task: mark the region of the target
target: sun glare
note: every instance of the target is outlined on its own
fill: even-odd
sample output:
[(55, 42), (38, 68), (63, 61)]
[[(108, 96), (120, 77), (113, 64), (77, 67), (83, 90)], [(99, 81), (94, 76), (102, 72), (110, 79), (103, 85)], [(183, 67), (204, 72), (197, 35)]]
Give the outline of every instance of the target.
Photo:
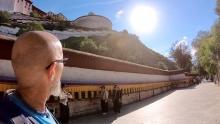
[(131, 25), (135, 32), (139, 34), (141, 33), (141, 34), (145, 33), (149, 33), (153, 32), (153, 31), (155, 28), (157, 24), (157, 22), (158, 20), (156, 11), (152, 8), (148, 6), (136, 6), (132, 11), (130, 15), (130, 21)]

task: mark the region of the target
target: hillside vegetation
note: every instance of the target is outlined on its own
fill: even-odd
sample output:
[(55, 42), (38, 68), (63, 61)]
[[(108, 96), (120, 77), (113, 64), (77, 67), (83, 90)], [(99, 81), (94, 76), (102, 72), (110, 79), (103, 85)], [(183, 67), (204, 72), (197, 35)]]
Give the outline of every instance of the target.
[(173, 70), (178, 69), (178, 68), (175, 63), (169, 60), (165, 57), (157, 53), (143, 45), (136, 35), (132, 35), (127, 33), (127, 31), (122, 31), (124, 32), (114, 32), (106, 36), (101, 36), (81, 37), (71, 37), (67, 39), (61, 41), (64, 47), (82, 51), (96, 54), (100, 55), (114, 58), (128, 61), (140, 64), (158, 68), (166, 70)]

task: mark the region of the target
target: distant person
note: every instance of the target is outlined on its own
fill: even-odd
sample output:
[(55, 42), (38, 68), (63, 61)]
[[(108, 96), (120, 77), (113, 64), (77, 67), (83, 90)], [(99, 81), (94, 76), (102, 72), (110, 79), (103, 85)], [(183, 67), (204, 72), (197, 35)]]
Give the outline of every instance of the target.
[(105, 86), (102, 86), (101, 89), (101, 104), (102, 114), (105, 115), (107, 114), (108, 110), (108, 99), (109, 95), (107, 90), (106, 90)]
[(69, 109), (68, 100), (73, 98), (72, 95), (64, 90), (64, 86), (62, 86), (62, 91), (60, 96), (59, 97), (60, 101), (59, 106), (60, 104), (60, 121), (63, 123), (65, 123), (69, 121)]
[(14, 90), (8, 90), (5, 94), (3, 98), (0, 102), (0, 123), (15, 124), (57, 124), (58, 122), (55, 118), (47, 108), (46, 106), (46, 102), (51, 95), (55, 96), (59, 96), (61, 91), (60, 80), (63, 69), (63, 56), (62, 47), (60, 41), (53, 35), (49, 33), (40, 31), (31, 31), (33, 32), (28, 32), (22, 35), (15, 41), (12, 52), (12, 64), (17, 80), (17, 88)]
[(122, 100), (122, 93), (120, 89), (117, 85), (114, 85), (112, 97), (113, 105), (113, 109), (115, 113), (120, 113), (121, 106), (122, 102), (121, 104)]

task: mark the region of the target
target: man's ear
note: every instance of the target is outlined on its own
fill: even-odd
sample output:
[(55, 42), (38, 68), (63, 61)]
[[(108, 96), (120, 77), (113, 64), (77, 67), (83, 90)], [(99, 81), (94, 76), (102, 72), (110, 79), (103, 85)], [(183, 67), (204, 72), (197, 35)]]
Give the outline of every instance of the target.
[(56, 67), (56, 63), (53, 63), (48, 70), (48, 79), (52, 81), (53, 79), (54, 81), (56, 70), (55, 72)]

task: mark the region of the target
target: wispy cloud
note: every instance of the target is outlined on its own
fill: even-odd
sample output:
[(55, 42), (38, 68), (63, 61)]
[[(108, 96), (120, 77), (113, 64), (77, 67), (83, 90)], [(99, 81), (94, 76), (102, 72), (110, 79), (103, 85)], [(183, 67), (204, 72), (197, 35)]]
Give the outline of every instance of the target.
[(187, 45), (188, 45), (188, 37), (187, 36), (183, 36), (181, 40), (180, 39), (178, 43), (176, 43), (176, 46), (174, 47), (176, 47), (182, 44)]
[(195, 55), (197, 51), (193, 46), (191, 49), (191, 52), (192, 58), (195, 58)]
[(118, 20), (124, 13), (124, 11), (123, 10), (119, 10), (116, 14), (115, 16)]
[[(176, 47), (179, 45), (183, 44), (188, 46), (189, 45), (189, 41), (188, 37), (184, 36), (184, 38), (183, 36), (181, 40), (179, 40), (179, 41), (176, 45)], [(190, 48), (190, 52), (192, 56), (192, 58), (195, 58), (195, 55), (197, 51), (194, 47), (189, 46)]]
[(109, 1), (97, 2), (91, 3), (87, 3), (75, 6), (73, 6), (69, 9), (73, 9), (86, 7), (100, 5), (109, 5), (119, 3), (125, 0), (111, 0)]

